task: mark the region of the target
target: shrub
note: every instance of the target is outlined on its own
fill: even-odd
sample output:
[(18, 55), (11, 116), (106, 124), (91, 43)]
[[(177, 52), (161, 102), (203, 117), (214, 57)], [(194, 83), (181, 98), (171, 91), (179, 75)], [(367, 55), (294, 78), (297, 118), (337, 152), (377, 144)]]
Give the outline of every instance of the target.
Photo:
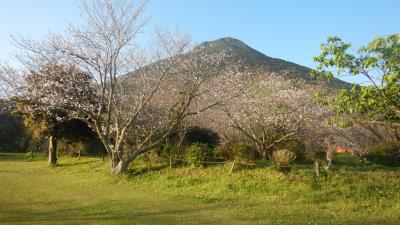
[(299, 161), (304, 159), (305, 157), (305, 146), (304, 142), (296, 140), (287, 140), (287, 141), (279, 143), (276, 145), (277, 149), (287, 149), (295, 153), (296, 157), (296, 161)]
[(213, 153), (213, 149), (206, 144), (198, 143), (193, 143), (191, 146), (186, 149), (185, 161), (189, 166), (196, 167), (201, 166), (204, 161), (212, 159)]
[(252, 162), (254, 161), (256, 157), (254, 149), (252, 146), (246, 143), (242, 142), (232, 142), (219, 146), (218, 146), (216, 154), (221, 157), (225, 158), (226, 159), (235, 160), (239, 162)]
[(291, 151), (286, 149), (282, 149), (280, 150), (274, 151), (272, 154), (272, 156), (275, 166), (278, 170), (290, 169), (291, 166), (294, 161), (295, 161), (296, 157), (295, 153), (294, 153)]
[(393, 166), (400, 165), (400, 142), (383, 142), (376, 145), (372, 146), (368, 152), (366, 157), (368, 161), (384, 165)]
[(231, 147), (232, 159), (233, 159), (239, 162), (253, 162), (255, 159), (255, 152), (252, 146), (242, 142), (240, 142), (233, 144)]
[(232, 159), (232, 151), (231, 146), (234, 144), (230, 143), (223, 143), (225, 144), (218, 145), (215, 149), (215, 155), (217, 158)]
[(179, 146), (175, 144), (167, 144), (163, 146), (162, 145), (161, 153), (161, 157), (169, 162), (170, 166), (171, 167), (175, 165), (177, 160), (179, 156), (181, 151), (180, 150)]
[(165, 159), (169, 159), (172, 155), (172, 157), (176, 157), (179, 153), (179, 147), (177, 145), (173, 144), (165, 144), (162, 148), (161, 157)]

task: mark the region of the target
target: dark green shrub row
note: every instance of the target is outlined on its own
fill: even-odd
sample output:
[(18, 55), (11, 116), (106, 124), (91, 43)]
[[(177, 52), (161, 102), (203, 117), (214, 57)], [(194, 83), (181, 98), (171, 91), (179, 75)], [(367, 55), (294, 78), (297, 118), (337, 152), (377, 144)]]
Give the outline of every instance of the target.
[(390, 166), (399, 166), (400, 164), (400, 142), (383, 142), (373, 146), (370, 148), (366, 157), (368, 161), (379, 164)]

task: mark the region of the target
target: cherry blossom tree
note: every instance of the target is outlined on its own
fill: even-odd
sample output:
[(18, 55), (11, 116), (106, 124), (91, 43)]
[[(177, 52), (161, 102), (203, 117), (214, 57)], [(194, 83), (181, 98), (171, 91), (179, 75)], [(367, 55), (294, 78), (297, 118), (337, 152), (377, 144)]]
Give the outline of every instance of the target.
[[(78, 119), (89, 125), (98, 135), (108, 153), (113, 174), (120, 174), (126, 172), (130, 163), (139, 155), (161, 144), (167, 138), (177, 132), (185, 120), (216, 106), (225, 104), (239, 95), (240, 85), (234, 83), (239, 72), (235, 66), (223, 66), (225, 59), (230, 56), (229, 51), (209, 54), (195, 49), (191, 51), (189, 35), (181, 35), (158, 29), (155, 39), (149, 47), (138, 42), (137, 35), (142, 31), (148, 20), (142, 17), (146, 2), (109, 1), (103, 0), (82, 4), (84, 23), (78, 26), (70, 25), (65, 34), (51, 34), (43, 40), (35, 41), (19, 36), (14, 36), (14, 41), (21, 51), (16, 57), (23, 66), (23, 73), (36, 75), (36, 86), (26, 86), (21, 99), (26, 102), (34, 102), (33, 107), (51, 110), (59, 110), (66, 114), (63, 119)], [(63, 68), (58, 70), (50, 69), (55, 67)]]
[(48, 146), (49, 164), (55, 167), (57, 160), (57, 137), (61, 135), (60, 130), (65, 122), (69, 119), (79, 117), (81, 112), (94, 109), (93, 105), (98, 102), (97, 96), (92, 87), (90, 76), (80, 71), (75, 66), (57, 65), (53, 65), (49, 64), (37, 72), (32, 70), (25, 78), (25, 84), (20, 93), (13, 98), (18, 102), (13, 109), (14, 113), (20, 114), (28, 128), (36, 129), (40, 127), (40, 133), (48, 138), (49, 142)]
[(2, 102), (0, 110), (3, 110), (9, 107), (10, 99), (13, 96), (17, 95), (23, 85), (23, 77), (22, 73), (11, 66), (8, 63), (0, 61), (0, 99)]
[(256, 77), (253, 85), (247, 90), (246, 94), (242, 95), (235, 103), (224, 108), (223, 110), (228, 118), (229, 124), (226, 124), (240, 133), (254, 144), (259, 155), (264, 159), (270, 158), (273, 148), (277, 144), (298, 137), (299, 132), (306, 127), (305, 124), (314, 124), (315, 126), (320, 123), (324, 110), (312, 100), (313, 91), (319, 87), (308, 85), (303, 81), (299, 80), (289, 80), (278, 74), (261, 74)]

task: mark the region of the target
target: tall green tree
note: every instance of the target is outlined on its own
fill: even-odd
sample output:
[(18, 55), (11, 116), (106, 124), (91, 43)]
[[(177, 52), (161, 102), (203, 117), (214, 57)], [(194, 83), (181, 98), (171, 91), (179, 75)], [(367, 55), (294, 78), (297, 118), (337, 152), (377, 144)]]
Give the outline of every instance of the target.
[(400, 128), (400, 34), (390, 35), (376, 38), (367, 45), (358, 49), (357, 51), (353, 50), (351, 44), (344, 42), (338, 37), (329, 37), (327, 43), (321, 44), (321, 54), (313, 59), (319, 64), (312, 73), (313, 76), (324, 77), (330, 79), (334, 76), (338, 77), (349, 75), (362, 78), (367, 81), (367, 85), (361, 85), (353, 84), (351, 88), (340, 90), (336, 96), (328, 100), (325, 97), (323, 102), (329, 104), (333, 109), (336, 115), (332, 120), (347, 125), (357, 122), (380, 124), (391, 127)]

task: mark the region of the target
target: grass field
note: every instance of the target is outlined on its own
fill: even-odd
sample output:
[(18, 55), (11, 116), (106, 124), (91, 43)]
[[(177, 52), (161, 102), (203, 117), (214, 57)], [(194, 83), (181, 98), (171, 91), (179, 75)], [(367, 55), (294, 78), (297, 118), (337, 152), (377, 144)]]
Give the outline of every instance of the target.
[(311, 165), (297, 165), (293, 171), (286, 175), (269, 168), (238, 170), (229, 175), (229, 167), (219, 166), (202, 169), (155, 167), (148, 169), (138, 166), (136, 170), (129, 175), (117, 178), (109, 176), (108, 164), (97, 158), (81, 158), (61, 157), (58, 166), (54, 168), (48, 167), (45, 159), (41, 158), (30, 159), (23, 154), (12, 154), (0, 153), (0, 224), (400, 224), (400, 170), (396, 168), (387, 168), (374, 165), (364, 165), (348, 156), (344, 157), (336, 162), (336, 170), (324, 174), (320, 177), (314, 177)]

